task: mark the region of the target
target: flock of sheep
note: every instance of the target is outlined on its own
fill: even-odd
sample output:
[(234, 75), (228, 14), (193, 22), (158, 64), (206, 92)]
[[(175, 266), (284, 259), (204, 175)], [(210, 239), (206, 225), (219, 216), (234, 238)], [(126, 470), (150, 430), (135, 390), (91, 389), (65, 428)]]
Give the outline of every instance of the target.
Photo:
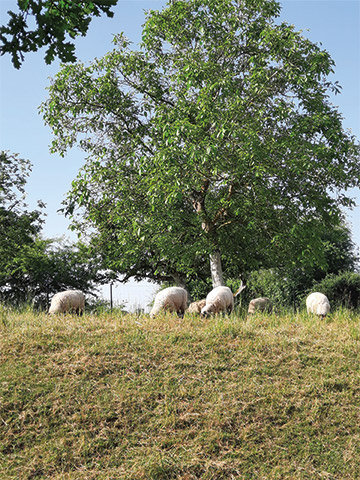
[[(183, 315), (186, 311), (190, 313), (198, 313), (203, 316), (207, 316), (211, 314), (226, 313), (231, 313), (234, 308), (234, 299), (245, 287), (242, 283), (240, 287), (234, 295), (230, 288), (225, 286), (219, 286), (210, 291), (205, 299), (191, 303), (187, 309), (187, 294), (186, 290), (180, 287), (170, 287), (160, 291), (156, 296), (150, 315), (152, 317), (156, 316), (159, 312), (164, 311), (175, 312), (179, 315)], [(323, 294), (319, 292), (314, 292), (307, 297), (306, 302), (307, 312), (315, 314), (321, 317), (325, 317), (330, 312), (330, 304), (328, 298)], [(251, 299), (248, 309), (248, 313), (252, 314), (258, 311), (271, 313), (272, 309), (272, 304), (270, 299), (266, 297)]]
[[(245, 287), (242, 282), (239, 288), (234, 295), (230, 288), (225, 286), (219, 286), (210, 291), (205, 299), (191, 303), (187, 308), (188, 298), (188, 293), (184, 288), (178, 287), (169, 287), (164, 289), (157, 293), (150, 313), (151, 318), (163, 311), (174, 312), (181, 316), (186, 312), (193, 313), (197, 313), (204, 317), (212, 314), (227, 313), (231, 313), (234, 308), (234, 297), (240, 294)], [(55, 294), (52, 299), (49, 311), (50, 314), (71, 312), (80, 315), (84, 312), (85, 304), (85, 296), (80, 290), (68, 290)], [(330, 306), (328, 298), (323, 294), (319, 292), (314, 292), (307, 297), (306, 302), (307, 312), (315, 314), (321, 317), (325, 317), (330, 312)], [(258, 311), (271, 313), (272, 309), (272, 304), (269, 298), (261, 297), (250, 301), (247, 313), (252, 314)]]

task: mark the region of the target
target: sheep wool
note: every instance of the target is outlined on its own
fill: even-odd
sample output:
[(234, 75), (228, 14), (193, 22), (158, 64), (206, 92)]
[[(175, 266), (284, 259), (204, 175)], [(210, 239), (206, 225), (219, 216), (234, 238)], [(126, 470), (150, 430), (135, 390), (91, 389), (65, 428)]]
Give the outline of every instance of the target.
[(184, 288), (178, 287), (169, 287), (165, 289), (158, 292), (155, 298), (153, 306), (150, 312), (150, 317), (153, 317), (160, 313), (160, 311), (176, 312), (179, 316), (183, 315), (187, 307), (187, 302), (188, 296), (187, 292)]
[(225, 286), (218, 286), (208, 293), (206, 300), (206, 305), (202, 308), (201, 313), (203, 316), (211, 314), (215, 314), (225, 312), (231, 313), (234, 307), (234, 297), (231, 289)]
[(248, 310), (248, 314), (254, 314), (256, 311), (263, 312), (265, 311), (270, 313), (272, 310), (272, 304), (270, 299), (266, 297), (260, 297), (258, 298), (252, 299), (249, 304)]
[(324, 317), (330, 312), (330, 304), (328, 298), (323, 294), (319, 292), (314, 292), (307, 297), (306, 302), (307, 312), (315, 314), (319, 316)]
[(62, 313), (71, 312), (76, 313), (80, 315), (84, 312), (85, 304), (85, 295), (79, 290), (66, 290), (68, 291), (58, 292), (53, 296), (49, 310), (49, 314)]
[(201, 299), (203, 300), (196, 301), (191, 303), (188, 308), (187, 311), (187, 313), (193, 313), (200, 314), (202, 309), (205, 305), (206, 303), (206, 299)]

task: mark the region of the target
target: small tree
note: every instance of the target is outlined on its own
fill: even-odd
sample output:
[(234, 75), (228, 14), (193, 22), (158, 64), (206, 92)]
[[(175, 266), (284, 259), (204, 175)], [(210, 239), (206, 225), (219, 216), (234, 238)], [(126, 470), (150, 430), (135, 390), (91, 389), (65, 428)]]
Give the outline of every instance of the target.
[(48, 239), (42, 239), (36, 236), (32, 241), (19, 247), (14, 255), (2, 261), (3, 270), (0, 276), (0, 301), (14, 305), (19, 305), (31, 301), (37, 308), (48, 309), (50, 296), (57, 292), (68, 289), (79, 289), (86, 293), (96, 296), (97, 285), (106, 281), (106, 276), (102, 273), (99, 261), (95, 258), (88, 255), (88, 248), (81, 244), (67, 244)]
[(144, 264), (155, 280), (159, 272), (188, 278), (199, 270), (201, 275), (209, 257), (213, 286), (223, 283), (222, 261), (238, 266), (238, 272), (253, 270), (261, 265), (307, 265), (324, 260), (321, 233), (340, 224), (340, 207), (354, 204), (342, 189), (359, 186), (359, 147), (352, 136), (342, 129), (340, 114), (329, 100), (329, 93), (340, 91), (338, 84), (327, 80), (335, 65), (328, 53), (308, 40), (286, 23), (276, 24), (281, 6), (274, 0), (219, 0), (177, 0), (161, 11), (150, 11), (144, 27), (141, 48), (135, 51), (130, 49), (130, 42), (121, 35), (116, 36), (116, 49), (87, 67), (80, 64), (63, 67), (51, 84), (49, 100), (42, 106), (44, 117), (54, 132), (53, 150), (62, 154), (78, 141), (88, 155), (86, 164), (75, 181), (67, 201), (66, 212), (74, 216), (75, 226), (80, 229), (95, 228), (98, 245), (103, 245), (107, 264), (119, 273), (131, 272), (142, 277)]
[[(50, 295), (60, 290), (71, 288), (78, 288), (86, 292), (95, 292), (95, 283), (100, 283), (107, 278), (101, 273), (100, 258), (96, 255), (89, 256), (88, 247), (80, 243), (76, 245), (60, 243), (55, 244), (54, 240), (40, 238), (42, 221), (41, 216), (41, 210), (28, 211), (24, 201), (26, 180), (31, 170), (31, 165), (29, 161), (21, 159), (18, 155), (3, 151), (0, 154), (0, 300), (9, 303), (16, 305), (29, 301), (45, 306)], [(42, 201), (38, 206), (43, 207)]]
[(88, 248), (81, 243), (73, 244), (60, 241), (36, 239), (32, 248), (25, 251), (23, 257), (19, 258), (16, 266), (21, 280), (20, 290), (16, 285), (14, 275), (12, 279), (12, 291), (17, 299), (21, 298), (21, 292), (26, 292), (27, 298), (32, 300), (35, 305), (42, 308), (48, 308), (50, 296), (57, 292), (69, 289), (78, 289), (87, 294), (96, 295), (97, 286), (107, 279), (101, 270), (98, 257), (89, 256)]
[[(24, 201), (26, 180), (31, 170), (31, 165), (29, 161), (22, 159), (16, 154), (12, 154), (6, 151), (1, 151), (0, 154), (0, 290), (10, 291), (10, 286), (8, 280), (14, 276), (14, 265), (18, 257), (22, 255), (24, 251), (34, 245), (34, 240), (41, 230), (41, 210), (28, 211)], [(40, 203), (40, 207), (44, 206)]]

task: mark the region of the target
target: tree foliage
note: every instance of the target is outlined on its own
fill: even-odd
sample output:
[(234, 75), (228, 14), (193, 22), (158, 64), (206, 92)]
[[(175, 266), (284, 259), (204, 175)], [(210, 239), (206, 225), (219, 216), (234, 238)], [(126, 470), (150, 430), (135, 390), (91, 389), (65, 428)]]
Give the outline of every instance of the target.
[(301, 264), (294, 268), (281, 268), (261, 269), (250, 273), (246, 279), (247, 288), (242, 296), (245, 303), (250, 301), (253, 298), (263, 296), (271, 298), (275, 306), (280, 306), (298, 308), (301, 304), (302, 299), (311, 292), (321, 287), (323, 281), (327, 285), (327, 279), (341, 276), (346, 273), (354, 273), (358, 270), (359, 255), (352, 240), (350, 229), (343, 220), (340, 225), (331, 230), (324, 232), (321, 237), (325, 262), (314, 262), (314, 264), (305, 268)]
[(88, 248), (81, 243), (73, 244), (57, 243), (53, 240), (41, 238), (43, 202), (39, 202), (39, 210), (29, 210), (24, 200), (26, 181), (31, 171), (30, 161), (22, 159), (17, 155), (3, 150), (0, 154), (0, 300), (7, 303), (16, 304), (33, 301), (37, 304), (45, 307), (50, 294), (69, 288), (78, 288), (86, 292), (94, 292), (96, 283), (101, 283), (105, 278), (100, 269), (100, 262), (97, 256), (89, 256)]
[[(277, 23), (280, 7), (276, 1), (224, 0), (180, 0), (169, 4), (161, 11), (151, 11), (144, 26), (140, 50), (131, 50), (129, 41), (120, 34), (115, 39), (116, 49), (88, 66), (78, 64), (63, 67), (51, 84), (49, 99), (42, 107), (45, 120), (54, 132), (53, 150), (62, 153), (77, 143), (89, 155), (68, 196), (66, 212), (73, 216), (75, 229), (95, 229), (97, 244), (110, 268), (119, 273), (159, 279), (159, 275), (187, 278), (208, 275), (208, 256), (220, 251), (223, 262), (238, 274), (264, 266), (309, 265), (325, 261), (321, 235), (341, 222), (341, 207), (354, 205), (343, 189), (359, 186), (359, 147), (352, 136), (342, 128), (342, 116), (330, 102), (330, 94), (340, 92), (340, 86), (327, 80), (335, 67), (330, 55), (285, 22)], [(215, 266), (221, 274), (220, 263)]]
[(89, 258), (87, 248), (81, 244), (66, 243), (50, 239), (43, 239), (35, 237), (32, 244), (23, 246), (11, 260), (7, 262), (6, 269), (0, 277), (0, 298), (5, 302), (18, 305), (27, 302), (31, 302), (38, 308), (47, 309), (49, 305), (49, 298), (57, 292), (69, 289), (79, 289), (86, 293), (96, 295), (96, 286), (105, 278), (99, 269), (99, 265), (94, 257)]
[[(19, 253), (24, 248), (31, 246), (41, 229), (41, 210), (28, 211), (24, 200), (25, 196), (25, 185), (31, 170), (31, 165), (29, 161), (22, 159), (16, 154), (12, 154), (7, 151), (1, 151), (0, 154), (0, 284), (4, 284), (4, 279), (11, 277), (12, 270), (11, 265), (12, 261)], [(40, 203), (40, 208), (44, 205)]]
[[(117, 4), (117, 0), (17, 0), (18, 12), (8, 11), (10, 18), (7, 25), (0, 26), (1, 55), (10, 53), (14, 67), (19, 69), (24, 59), (24, 54), (32, 51), (36, 51), (46, 45), (45, 62), (49, 65), (57, 56), (63, 63), (76, 60), (74, 44), (69, 39), (73, 40), (79, 35), (85, 36), (93, 16), (100, 16), (103, 12), (109, 17), (113, 17), (112, 7)], [(32, 29), (28, 26), (35, 23), (36, 26)]]
[(24, 159), (19, 158), (18, 154), (13, 154), (8, 151), (0, 151), (0, 204), (10, 210), (14, 210), (18, 206), (22, 207), (25, 195), (25, 186), (27, 179), (31, 171), (31, 165), (29, 161)]
[(320, 291), (328, 297), (332, 311), (336, 308), (342, 307), (354, 309), (358, 309), (360, 305), (360, 277), (359, 273), (353, 272), (343, 272), (337, 275), (331, 273), (319, 282), (315, 284), (313, 288), (317, 291)]

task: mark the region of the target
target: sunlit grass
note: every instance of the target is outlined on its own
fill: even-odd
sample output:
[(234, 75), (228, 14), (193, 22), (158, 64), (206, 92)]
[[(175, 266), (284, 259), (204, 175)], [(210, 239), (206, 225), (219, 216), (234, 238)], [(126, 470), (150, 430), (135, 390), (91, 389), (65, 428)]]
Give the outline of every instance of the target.
[(11, 311), (0, 311), (0, 346), (1, 350), (0, 391), (0, 478), (5, 479), (122, 480), (209, 479), (360, 479), (360, 384), (359, 351), (360, 332), (358, 315), (345, 311), (333, 312), (325, 321), (302, 313), (283, 315), (234, 315), (203, 320), (196, 316), (186, 316), (183, 320), (168, 314), (151, 320), (147, 315), (53, 316)]

